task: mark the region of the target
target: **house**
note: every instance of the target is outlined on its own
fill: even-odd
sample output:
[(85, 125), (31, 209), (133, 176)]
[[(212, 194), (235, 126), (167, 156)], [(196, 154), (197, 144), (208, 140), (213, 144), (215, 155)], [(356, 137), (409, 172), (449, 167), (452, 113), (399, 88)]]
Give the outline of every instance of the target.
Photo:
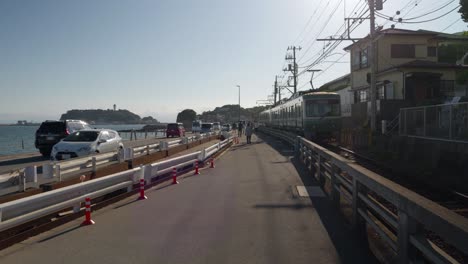
[[(378, 31), (376, 39), (377, 69), (376, 78), (377, 120), (392, 120), (397, 116), (401, 107), (424, 105), (441, 103), (452, 100), (454, 96), (466, 96), (467, 83), (456, 83), (457, 77), (467, 73), (468, 67), (461, 59), (468, 51), (468, 36), (464, 36), (423, 30), (410, 30), (392, 28)], [(350, 90), (354, 99), (351, 110), (354, 123), (363, 125), (367, 124), (370, 113), (370, 59), (369, 55), (370, 37), (368, 36), (345, 48), (351, 54), (350, 75)], [(459, 45), (455, 53), (449, 45)]]

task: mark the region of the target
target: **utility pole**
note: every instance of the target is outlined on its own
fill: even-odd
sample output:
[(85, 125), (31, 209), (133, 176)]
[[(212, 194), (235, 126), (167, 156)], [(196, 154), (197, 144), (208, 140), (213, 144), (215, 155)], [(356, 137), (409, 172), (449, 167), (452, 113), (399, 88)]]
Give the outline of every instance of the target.
[(295, 95), (297, 91), (297, 79), (298, 69), (296, 61), (296, 50), (301, 50), (301, 47), (291, 46), (286, 50), (292, 50), (293, 52), (292, 56), (289, 54), (287, 54), (285, 59), (291, 61), (292, 59), (292, 66), (291, 63), (289, 64), (287, 69), (283, 69), (283, 71), (290, 71), (293, 75), (293, 83), (292, 87), (294, 87), (294, 91), (293, 95)]
[(276, 100), (277, 96), (276, 96), (278, 92), (277, 77), (278, 77), (276, 74), (275, 78), (274, 89), (274, 104), (275, 106), (277, 101)]
[(370, 82), (371, 102), (371, 131), (374, 132), (376, 131), (376, 114), (377, 110), (376, 103), (376, 82), (377, 62), (378, 64), (377, 58), (375, 38), (376, 33), (375, 28), (375, 10), (383, 10), (383, 4), (382, 0), (369, 0), (370, 18), (370, 36), (371, 42), (370, 42), (371, 70), (370, 74), (371, 74)]
[(241, 120), (241, 112), (240, 97), (240, 85), (237, 85), (239, 93), (239, 98), (238, 96), (239, 104), (239, 123)]

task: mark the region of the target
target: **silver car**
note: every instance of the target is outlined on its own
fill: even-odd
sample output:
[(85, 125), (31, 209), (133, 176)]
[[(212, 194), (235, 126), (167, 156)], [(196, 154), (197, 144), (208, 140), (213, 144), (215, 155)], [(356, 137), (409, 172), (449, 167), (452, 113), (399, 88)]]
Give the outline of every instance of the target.
[(72, 158), (85, 156), (97, 153), (103, 153), (107, 152), (118, 151), (123, 148), (122, 139), (116, 131), (108, 129), (85, 129), (73, 133), (63, 139), (52, 148), (51, 159), (56, 160), (63, 160)]

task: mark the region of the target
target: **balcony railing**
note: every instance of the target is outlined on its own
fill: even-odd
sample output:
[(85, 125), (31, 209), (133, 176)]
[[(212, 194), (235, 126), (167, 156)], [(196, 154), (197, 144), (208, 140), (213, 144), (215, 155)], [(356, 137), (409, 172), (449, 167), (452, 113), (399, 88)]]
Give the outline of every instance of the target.
[(444, 140), (468, 142), (468, 103), (445, 104), (419, 107), (404, 108), (400, 109), (400, 119), (399, 134), (405, 136), (412, 136)]

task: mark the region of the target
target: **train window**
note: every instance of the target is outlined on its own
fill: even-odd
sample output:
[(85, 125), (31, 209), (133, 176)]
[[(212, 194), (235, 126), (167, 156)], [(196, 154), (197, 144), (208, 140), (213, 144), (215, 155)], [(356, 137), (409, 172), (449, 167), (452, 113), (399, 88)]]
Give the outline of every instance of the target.
[(335, 116), (339, 116), (340, 114), (340, 109), (339, 100), (310, 100), (306, 102), (306, 116), (309, 117), (314, 117)]

